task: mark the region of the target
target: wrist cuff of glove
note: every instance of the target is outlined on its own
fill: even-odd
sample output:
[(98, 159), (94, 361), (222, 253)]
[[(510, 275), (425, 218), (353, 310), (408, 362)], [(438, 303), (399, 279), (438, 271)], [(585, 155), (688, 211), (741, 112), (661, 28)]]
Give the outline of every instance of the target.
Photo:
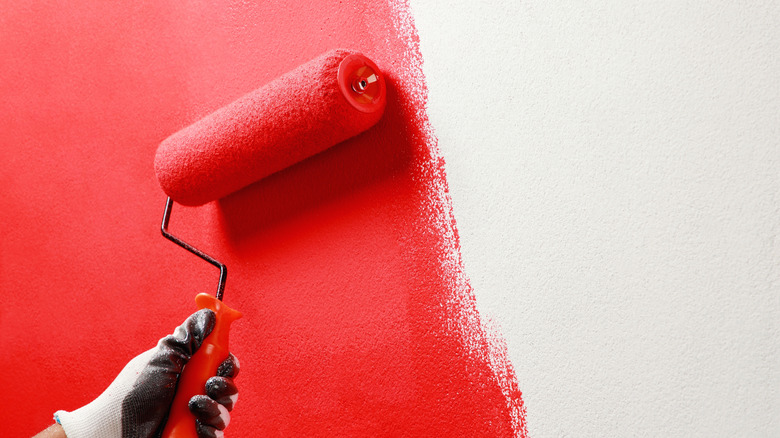
[(77, 410), (70, 412), (59, 410), (54, 415), (56, 421), (62, 426), (65, 433), (68, 438), (91, 438), (96, 437), (117, 438), (121, 437), (121, 418), (109, 418), (94, 411), (90, 404)]

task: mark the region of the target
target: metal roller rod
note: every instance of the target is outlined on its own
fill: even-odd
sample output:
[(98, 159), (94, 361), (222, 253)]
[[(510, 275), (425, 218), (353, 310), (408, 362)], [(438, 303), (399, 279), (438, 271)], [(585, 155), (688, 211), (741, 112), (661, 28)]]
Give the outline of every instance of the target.
[(166, 202), (162, 223), (161, 230), (163, 236), (216, 267), (220, 269), (220, 275), (216, 297), (220, 302), (223, 298), (223, 297), (227, 273), (227, 269), (225, 265), (217, 260), (168, 232), (168, 228), (173, 202), (169, 196)]

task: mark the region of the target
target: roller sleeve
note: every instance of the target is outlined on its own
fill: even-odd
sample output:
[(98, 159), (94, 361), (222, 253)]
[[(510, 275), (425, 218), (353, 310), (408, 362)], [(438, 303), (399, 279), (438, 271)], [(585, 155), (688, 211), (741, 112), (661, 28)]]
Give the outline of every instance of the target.
[(310, 61), (170, 136), (161, 143), (155, 156), (155, 169), (160, 185), (167, 195), (180, 204), (195, 206), (218, 199), (333, 146), (370, 128), (382, 117), (386, 100), (386, 88), (384, 78), (375, 64), (363, 55), (345, 50), (334, 50)]

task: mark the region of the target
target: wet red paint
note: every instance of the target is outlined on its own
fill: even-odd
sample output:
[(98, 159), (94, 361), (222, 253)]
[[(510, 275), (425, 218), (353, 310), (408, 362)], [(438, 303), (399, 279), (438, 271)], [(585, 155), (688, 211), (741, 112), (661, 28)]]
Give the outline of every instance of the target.
[(194, 293), (216, 288), (216, 270), (160, 237), (158, 228), (165, 198), (156, 183), (152, 162), (157, 144), (171, 133), (318, 54), (334, 47), (353, 47), (365, 52), (387, 72), (389, 92), (386, 115), (372, 130), (222, 200), (200, 208), (175, 207), (170, 230), (224, 260), (230, 269), (225, 300), (246, 315), (232, 330), (232, 349), (242, 361), (241, 394), (228, 435), (243, 436), (525, 436), (523, 405), (512, 368), (501, 356), (492, 355), (460, 263), (443, 168), (423, 110), (426, 96), (417, 41), (406, 8), (376, 0), (272, 5), (167, 2), (112, 4), (3, 5), (0, 33), (0, 158), (2, 162), (0, 208), (0, 283), (5, 295), (0, 312), (0, 381), (6, 395), (0, 402), (2, 436), (27, 436), (46, 426), (54, 409), (74, 409), (95, 397), (132, 356), (151, 346), (194, 308)]

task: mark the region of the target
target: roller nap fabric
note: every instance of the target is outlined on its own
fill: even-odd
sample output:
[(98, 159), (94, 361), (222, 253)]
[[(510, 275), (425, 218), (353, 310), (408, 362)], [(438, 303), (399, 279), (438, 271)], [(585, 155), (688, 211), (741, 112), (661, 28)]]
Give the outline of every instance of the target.
[(386, 100), (382, 99), (373, 106), (359, 108), (348, 100), (339, 83), (339, 68), (343, 60), (356, 52), (338, 49), (320, 56), (297, 68), (174, 134), (162, 142), (158, 149), (155, 160), (155, 169), (161, 188), (176, 202), (186, 205), (200, 205), (222, 197), (358, 134), (373, 126), (382, 116)]

